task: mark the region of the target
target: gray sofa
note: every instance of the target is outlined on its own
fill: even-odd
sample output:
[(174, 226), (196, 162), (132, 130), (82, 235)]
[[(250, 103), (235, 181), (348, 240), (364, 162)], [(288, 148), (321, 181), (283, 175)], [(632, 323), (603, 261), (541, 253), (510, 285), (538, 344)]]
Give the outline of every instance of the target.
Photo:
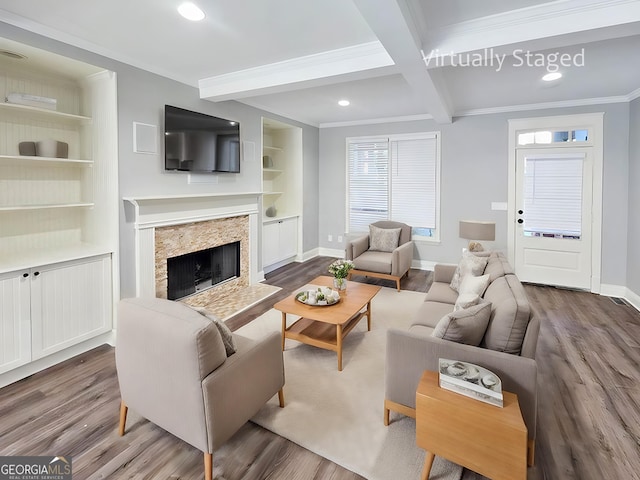
[(459, 293), (449, 287), (457, 266), (436, 265), (434, 272), (434, 281), (427, 294), (424, 303), (414, 317), (411, 327), (407, 330), (390, 329), (387, 334), (387, 350), (385, 374), (385, 389), (384, 422), (388, 426), (390, 410), (415, 418), (415, 391), (424, 370), (438, 371), (438, 358), (452, 359), (478, 364), (496, 373), (502, 379), (503, 389), (517, 394), (525, 423), (528, 429), (529, 442), (528, 463), (532, 466), (536, 432), (537, 368), (535, 358), (539, 329), (539, 320), (534, 314), (523, 287), (504, 256), (495, 252), (490, 254), (484, 273), (489, 275), (489, 284), (483, 295), (483, 300), (491, 302), (491, 313), (489, 323), (479, 346), (453, 342), (432, 336), (433, 331), (442, 317), (452, 312)]

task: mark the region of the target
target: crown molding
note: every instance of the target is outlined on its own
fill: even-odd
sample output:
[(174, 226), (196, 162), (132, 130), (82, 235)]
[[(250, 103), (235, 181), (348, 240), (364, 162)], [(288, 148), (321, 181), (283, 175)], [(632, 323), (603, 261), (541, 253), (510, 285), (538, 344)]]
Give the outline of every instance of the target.
[[(441, 55), (447, 55), (518, 43), (532, 40), (640, 21), (640, 3), (636, 0), (559, 0), (532, 6), (466, 21), (443, 27), (435, 32), (433, 50), (438, 50)], [(424, 45), (423, 50), (427, 52), (433, 49)]]
[(63, 43), (107, 58), (107, 59), (119, 62), (175, 81), (193, 87), (197, 87), (197, 83), (192, 79), (187, 78), (159, 68), (153, 65), (139, 62), (127, 56), (65, 32), (42, 24), (21, 16), (12, 13), (5, 10), (0, 9), (0, 22), (4, 22), (10, 25)]
[(630, 102), (640, 97), (640, 88), (638, 88), (630, 93), (628, 96), (628, 101)]
[(282, 110), (261, 104), (259, 102), (255, 102), (253, 98), (248, 98), (244, 99), (239, 99), (235, 101), (244, 104), (262, 111), (268, 113), (281, 117), (286, 120), (293, 120), (313, 127), (318, 128), (319, 126), (318, 122), (307, 119), (293, 113)]
[(532, 104), (525, 104), (467, 110), (456, 112), (453, 117), (458, 117), (497, 114), (523, 111), (574, 107), (596, 105), (618, 103), (627, 103), (631, 100), (629, 95), (602, 97), (593, 98), (540, 103)]
[(389, 123), (404, 122), (426, 120), (433, 120), (433, 116), (429, 114), (415, 114), (417, 115), (412, 115), (389, 117), (376, 118), (359, 120), (350, 121), (332, 122), (320, 123), (318, 128), (333, 128), (354, 126), (363, 125), (378, 124)]
[(200, 97), (219, 101), (259, 95), (265, 93), (265, 89), (341, 75), (395, 65), (393, 60), (379, 41), (375, 41), (347, 47), (318, 53), (220, 75), (199, 80)]

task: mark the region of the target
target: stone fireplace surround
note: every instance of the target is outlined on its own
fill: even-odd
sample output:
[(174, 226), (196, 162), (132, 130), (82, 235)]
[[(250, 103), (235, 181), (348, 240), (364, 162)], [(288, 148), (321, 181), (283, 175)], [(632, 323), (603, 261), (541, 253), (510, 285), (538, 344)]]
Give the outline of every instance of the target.
[(239, 289), (255, 284), (262, 279), (258, 265), (258, 219), (259, 193), (239, 193), (235, 194), (216, 194), (140, 197), (127, 197), (123, 200), (134, 206), (134, 223), (136, 259), (136, 296), (166, 298), (166, 258), (237, 240), (241, 241), (241, 273), (240, 277), (190, 297), (187, 302), (193, 305), (207, 305), (213, 296), (220, 293), (227, 294)]

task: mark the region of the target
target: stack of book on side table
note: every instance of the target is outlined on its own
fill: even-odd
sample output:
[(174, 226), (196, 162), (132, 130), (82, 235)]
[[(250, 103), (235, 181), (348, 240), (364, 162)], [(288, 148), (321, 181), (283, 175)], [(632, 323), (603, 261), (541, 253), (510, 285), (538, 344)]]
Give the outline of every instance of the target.
[(465, 362), (440, 358), (439, 361), (439, 387), (503, 408), (502, 384), (499, 377), (492, 372), (480, 366)]

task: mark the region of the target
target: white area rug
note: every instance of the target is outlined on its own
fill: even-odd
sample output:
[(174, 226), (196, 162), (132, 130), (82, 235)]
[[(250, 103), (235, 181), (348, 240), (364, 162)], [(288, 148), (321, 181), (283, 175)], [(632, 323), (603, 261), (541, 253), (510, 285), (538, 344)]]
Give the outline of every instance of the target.
[[(425, 453), (415, 445), (415, 420), (392, 413), (390, 427), (383, 425), (384, 365), (386, 342), (386, 330), (391, 327), (406, 328), (425, 296), (421, 293), (382, 288), (372, 302), (372, 331), (366, 332), (366, 318), (362, 320), (346, 338), (343, 344), (343, 372), (337, 371), (337, 358), (336, 353), (287, 340), (284, 356), (285, 370), (285, 409), (280, 409), (275, 400), (268, 403), (252, 421), (370, 480), (390, 480), (419, 479)], [(281, 330), (281, 312), (271, 310), (236, 332), (241, 335), (258, 338), (269, 332)], [(462, 468), (437, 456), (430, 475), (431, 480), (460, 480)]]

